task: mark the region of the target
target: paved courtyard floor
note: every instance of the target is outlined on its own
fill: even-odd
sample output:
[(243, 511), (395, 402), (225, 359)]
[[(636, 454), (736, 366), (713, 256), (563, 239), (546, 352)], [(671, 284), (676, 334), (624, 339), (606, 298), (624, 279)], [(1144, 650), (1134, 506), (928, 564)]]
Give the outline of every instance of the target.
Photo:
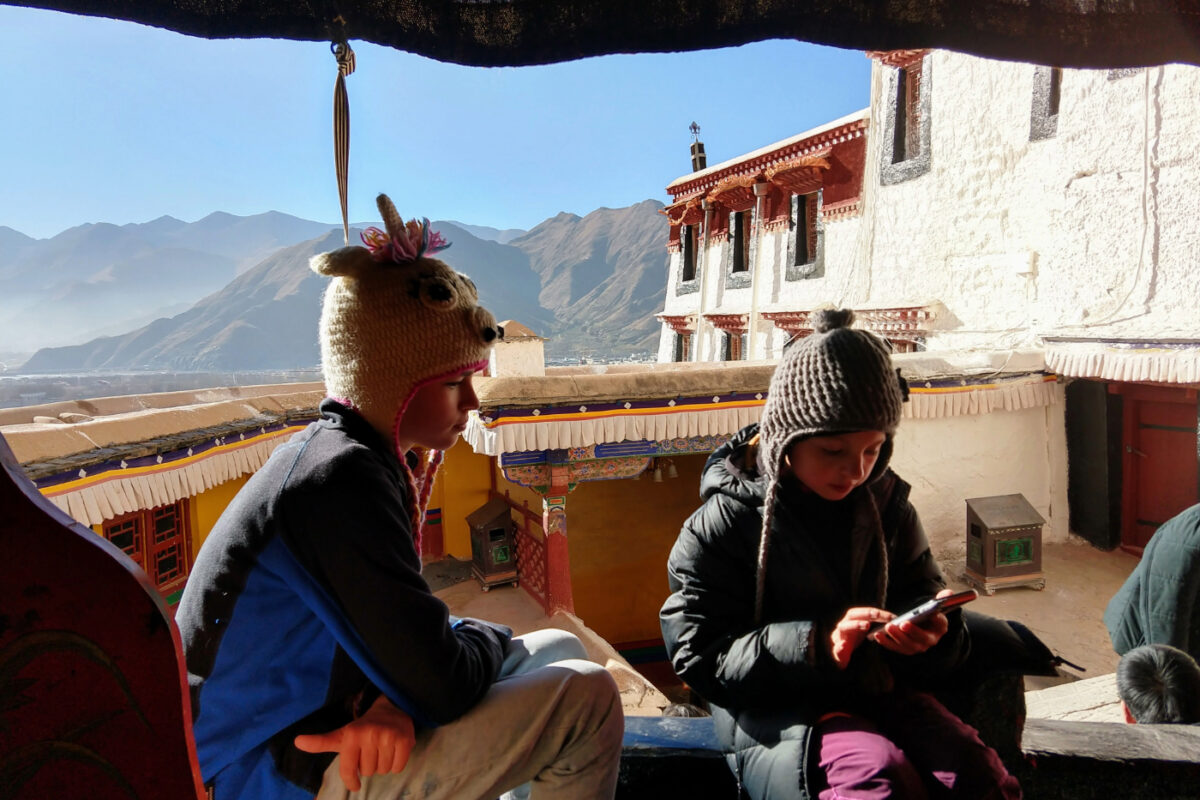
[[(1041, 638), (1052, 651), (1086, 670), (1082, 671), (1061, 667), (1061, 679), (1026, 677), (1027, 716), (1035, 718), (1123, 722), (1113, 676), (1118, 660), (1102, 620), (1104, 608), (1138, 562), (1138, 558), (1122, 551), (1102, 551), (1078, 539), (1063, 543), (1048, 543), (1043, 546), (1043, 570), (1047, 581), (1044, 590), (1022, 587), (997, 590), (993, 596), (982, 595), (971, 607), (993, 616), (1020, 621)], [(942, 564), (955, 588), (968, 588), (961, 578), (964, 564)]]

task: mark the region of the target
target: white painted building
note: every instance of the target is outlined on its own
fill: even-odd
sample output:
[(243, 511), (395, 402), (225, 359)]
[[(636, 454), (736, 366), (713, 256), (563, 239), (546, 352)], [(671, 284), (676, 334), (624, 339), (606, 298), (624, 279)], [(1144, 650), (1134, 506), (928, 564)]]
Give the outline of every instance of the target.
[[(896, 466), (917, 483), (915, 501), (936, 527), (960, 525), (963, 496), (1022, 492), (1049, 521), (1050, 536), (1065, 536), (1068, 526), (1101, 546), (1138, 548), (1160, 522), (1197, 500), (1197, 387), (1200, 382), (1200, 155), (1196, 131), (1200, 116), (1200, 68), (1176, 65), (1130, 70), (1062, 70), (936, 51), (873, 53), (870, 109), (671, 182), (670, 266), (659, 361), (774, 359), (789, 336), (806, 332), (809, 311), (822, 305), (855, 308), (860, 324), (889, 337), (900, 351), (940, 356), (942, 380), (979, 381), (970, 353), (1036, 352), (1055, 395), (1043, 406), (987, 414), (957, 413), (903, 424)], [(994, 376), (1012, 374), (1002, 358)]]

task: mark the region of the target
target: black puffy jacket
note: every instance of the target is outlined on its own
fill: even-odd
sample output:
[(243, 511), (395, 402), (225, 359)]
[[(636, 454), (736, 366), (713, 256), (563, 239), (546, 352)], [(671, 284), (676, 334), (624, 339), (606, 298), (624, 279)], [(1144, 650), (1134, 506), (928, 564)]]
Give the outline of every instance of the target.
[[(734, 750), (737, 769), (752, 796), (806, 797), (804, 775), (811, 727), (821, 714), (838, 709), (870, 715), (870, 698), (898, 683), (912, 686), (935, 680), (960, 664), (970, 648), (960, 614), (951, 612), (949, 631), (935, 647), (917, 656), (898, 656), (869, 641), (858, 646), (846, 671), (837, 670), (829, 654), (828, 634), (847, 609), (854, 606), (882, 607), (900, 613), (934, 596), (945, 584), (908, 496), (910, 486), (889, 470), (835, 504), (804, 491), (790, 474), (781, 481), (767, 561), (762, 623), (754, 621), (755, 577), (766, 483), (753, 465), (744, 464), (747, 444), (758, 429), (752, 424), (710, 456), (701, 479), (702, 505), (685, 523), (668, 559), (670, 594), (659, 615), (667, 652), (678, 675), (712, 705), (718, 735)], [(886, 597), (879, 596), (884, 580), (879, 541), (886, 547)], [(789, 740), (793, 747), (778, 748), (780, 740)]]

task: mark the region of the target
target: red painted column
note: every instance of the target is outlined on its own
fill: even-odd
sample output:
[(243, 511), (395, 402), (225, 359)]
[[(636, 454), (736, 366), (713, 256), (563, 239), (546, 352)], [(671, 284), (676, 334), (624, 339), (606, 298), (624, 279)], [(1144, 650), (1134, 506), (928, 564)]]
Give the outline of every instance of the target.
[(574, 613), (567, 535), (566, 496), (569, 490), (569, 464), (564, 460), (560, 462), (550, 461), (551, 484), (543, 498), (543, 526), (546, 536), (547, 605), (550, 614), (558, 610)]

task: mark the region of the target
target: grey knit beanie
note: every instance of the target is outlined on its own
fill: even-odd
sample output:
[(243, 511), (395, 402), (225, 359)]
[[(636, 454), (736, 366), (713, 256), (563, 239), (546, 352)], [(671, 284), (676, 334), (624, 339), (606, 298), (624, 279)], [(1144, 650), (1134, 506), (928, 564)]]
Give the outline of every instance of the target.
[(873, 333), (850, 328), (855, 318), (851, 309), (816, 311), (812, 334), (787, 347), (773, 375), (760, 424), (759, 463), (767, 482), (763, 529), (760, 542), (756, 587), (756, 618), (761, 621), (767, 553), (776, 497), (785, 456), (796, 441), (813, 436), (862, 431), (882, 431), (887, 438), (868, 482), (884, 472), (890, 459), (892, 439), (900, 420), (902, 403), (907, 399), (907, 386), (892, 365), (889, 346)]
[(823, 310), (814, 315), (814, 333), (787, 348), (773, 375), (760, 424), (761, 446), (765, 464), (773, 471), (780, 469), (783, 454), (797, 440), (813, 435), (878, 430), (891, 437), (898, 426), (904, 395), (901, 383), (891, 364), (888, 345), (878, 337), (866, 331), (850, 329), (854, 316), (851, 310)]

